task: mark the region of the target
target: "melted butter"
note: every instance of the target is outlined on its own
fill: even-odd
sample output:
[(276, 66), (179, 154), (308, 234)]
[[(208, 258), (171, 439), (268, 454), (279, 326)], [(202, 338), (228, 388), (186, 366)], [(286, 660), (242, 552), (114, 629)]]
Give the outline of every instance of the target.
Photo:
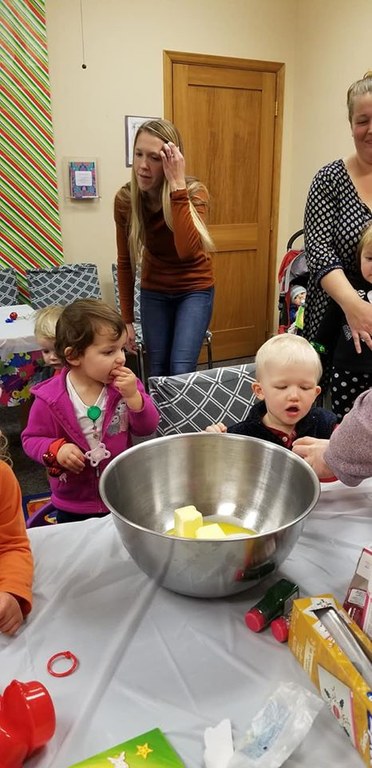
[[(257, 531), (240, 526), (236, 524), (222, 521), (220, 522), (217, 516), (213, 516), (213, 521), (208, 522), (204, 521), (203, 526), (205, 528), (217, 522), (225, 534), (226, 536), (239, 535), (243, 534), (248, 537), (257, 535)], [(166, 531), (167, 535), (174, 536), (175, 534), (175, 527)]]

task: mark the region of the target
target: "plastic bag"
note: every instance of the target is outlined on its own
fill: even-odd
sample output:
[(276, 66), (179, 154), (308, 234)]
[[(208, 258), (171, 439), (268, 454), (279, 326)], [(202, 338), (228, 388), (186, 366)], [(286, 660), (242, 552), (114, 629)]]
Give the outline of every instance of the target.
[(321, 698), (301, 686), (294, 683), (281, 683), (276, 691), (268, 700), (266, 704), (253, 719), (243, 738), (237, 743), (235, 752), (227, 764), (227, 768), (279, 768), (288, 758), (304, 738), (310, 729), (314, 720), (324, 704)]

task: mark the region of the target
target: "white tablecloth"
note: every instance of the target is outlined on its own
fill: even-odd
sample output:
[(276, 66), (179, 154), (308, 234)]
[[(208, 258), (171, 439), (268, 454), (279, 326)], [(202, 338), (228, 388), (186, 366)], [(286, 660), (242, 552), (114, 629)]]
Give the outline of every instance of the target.
[[(215, 600), (199, 600), (181, 596), (155, 586), (136, 566), (122, 546), (110, 516), (103, 519), (30, 530), (36, 566), (34, 611), (16, 638), (0, 637), (0, 686), (2, 690), (14, 678), (24, 681), (35, 679), (45, 683), (53, 699), (57, 718), (56, 734), (45, 749), (27, 763), (28, 768), (62, 768), (157, 726), (163, 730), (188, 768), (202, 768), (203, 729), (229, 716), (236, 735), (241, 735), (253, 717), (281, 681), (295, 681), (316, 692), (312, 684), (288, 648), (278, 643), (267, 630), (257, 635), (249, 631), (244, 624), (244, 612), (260, 598), (271, 582), (235, 597)], [(274, 580), (282, 575), (297, 581), (304, 595), (331, 592), (342, 601), (363, 545), (371, 541), (372, 481), (365, 481), (359, 488), (349, 489), (338, 483), (324, 485), (319, 503), (308, 518), (302, 536)], [(327, 709), (323, 708), (306, 739), (286, 763), (286, 767), (331, 768), (361, 768), (361, 759)], [(80, 666), (72, 676), (56, 680), (47, 673), (46, 664), (51, 654), (68, 649), (79, 657)]]
[[(28, 305), (15, 305), (11, 306), (0, 307), (0, 359), (4, 360), (7, 355), (20, 352), (29, 352), (38, 349), (34, 334), (34, 325), (35, 311)], [(13, 311), (17, 312), (18, 318), (10, 324), (5, 321)]]

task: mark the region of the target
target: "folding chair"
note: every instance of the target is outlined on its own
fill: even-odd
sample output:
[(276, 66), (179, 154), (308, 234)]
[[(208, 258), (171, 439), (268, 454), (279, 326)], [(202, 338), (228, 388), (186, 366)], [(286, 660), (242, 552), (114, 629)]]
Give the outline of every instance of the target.
[(89, 263), (65, 265), (49, 269), (32, 269), (26, 270), (26, 274), (30, 297), (31, 305), (35, 310), (54, 304), (65, 305), (72, 303), (75, 299), (90, 298), (101, 299), (101, 291), (99, 282), (97, 265)]
[(0, 269), (0, 306), (6, 306), (15, 305), (19, 303), (18, 297), (17, 274), (13, 268), (6, 268), (4, 269)]
[(225, 367), (166, 377), (150, 377), (148, 382), (150, 394), (160, 413), (160, 420), (156, 435), (161, 436), (173, 434), (203, 431), (209, 424), (221, 421), (229, 426), (245, 419), (256, 399), (251, 387), (255, 377), (255, 363), (237, 366)]

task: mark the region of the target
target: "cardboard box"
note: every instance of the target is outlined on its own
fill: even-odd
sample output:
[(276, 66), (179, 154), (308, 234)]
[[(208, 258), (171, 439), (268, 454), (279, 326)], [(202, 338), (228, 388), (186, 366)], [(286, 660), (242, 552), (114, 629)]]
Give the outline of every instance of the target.
[(349, 586), (343, 606), (349, 615), (368, 636), (372, 639), (371, 602), (368, 592), (368, 583), (372, 576), (372, 545), (363, 548), (357, 564), (357, 566)]
[(69, 768), (106, 768), (114, 766), (114, 768), (142, 768), (148, 764), (155, 768), (185, 768), (185, 766), (164, 735), (158, 728), (156, 728), (108, 749), (107, 750), (80, 762), (74, 764)]
[[(288, 642), (292, 651), (319, 691), (323, 699), (359, 753), (367, 766), (372, 766), (372, 696), (370, 679), (372, 674), (372, 642), (359, 628), (333, 596), (329, 594), (298, 599), (293, 602)], [(342, 626), (342, 632), (350, 641), (352, 662), (349, 654), (342, 650), (335, 638), (339, 632), (330, 633), (317, 612), (327, 608), (335, 609), (337, 622)], [(362, 662), (352, 648), (357, 640), (357, 650), (362, 649)], [(365, 669), (369, 680), (369, 685), (356, 666)], [(341, 643), (345, 647), (344, 636)], [(335, 617), (333, 610), (330, 615)]]

